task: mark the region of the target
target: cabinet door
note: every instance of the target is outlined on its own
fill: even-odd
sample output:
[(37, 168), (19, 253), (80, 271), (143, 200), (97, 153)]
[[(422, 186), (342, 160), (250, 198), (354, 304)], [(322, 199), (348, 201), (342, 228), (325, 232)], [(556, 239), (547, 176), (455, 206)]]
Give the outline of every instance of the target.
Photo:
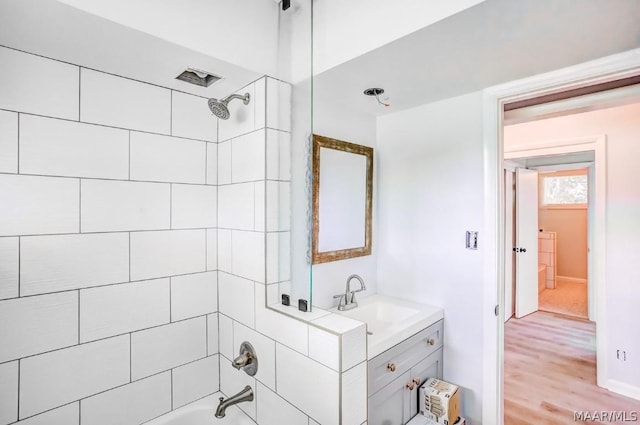
[(410, 378), (410, 372), (408, 371), (381, 389), (370, 397), (368, 401), (368, 425), (401, 425), (406, 423), (410, 417), (409, 411), (411, 406), (409, 398), (410, 392), (407, 390), (406, 385)]
[(418, 363), (410, 369), (410, 376), (408, 380), (413, 383), (413, 388), (410, 392), (410, 419), (419, 412), (419, 388), (428, 378), (433, 377), (438, 379), (442, 379), (443, 370), (442, 357), (442, 347), (435, 352)]

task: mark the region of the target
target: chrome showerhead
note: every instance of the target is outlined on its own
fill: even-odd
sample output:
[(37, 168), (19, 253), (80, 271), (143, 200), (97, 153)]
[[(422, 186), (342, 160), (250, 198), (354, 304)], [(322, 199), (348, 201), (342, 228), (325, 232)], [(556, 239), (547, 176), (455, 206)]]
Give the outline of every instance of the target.
[(235, 99), (239, 99), (243, 100), (244, 105), (248, 105), (250, 101), (250, 93), (246, 93), (243, 95), (232, 94), (221, 100), (219, 100), (211, 97), (208, 101), (208, 106), (212, 113), (220, 119), (226, 120), (230, 117), (230, 113), (228, 108), (228, 104), (231, 100)]

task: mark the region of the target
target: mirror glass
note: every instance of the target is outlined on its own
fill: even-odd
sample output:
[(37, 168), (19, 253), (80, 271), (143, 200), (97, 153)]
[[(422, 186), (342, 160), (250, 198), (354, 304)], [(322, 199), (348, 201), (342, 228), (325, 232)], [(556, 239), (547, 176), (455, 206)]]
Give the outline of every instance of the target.
[(317, 135), (314, 135), (313, 154), (313, 263), (321, 263), (371, 254), (371, 218), (373, 162), (373, 149), (368, 147)]

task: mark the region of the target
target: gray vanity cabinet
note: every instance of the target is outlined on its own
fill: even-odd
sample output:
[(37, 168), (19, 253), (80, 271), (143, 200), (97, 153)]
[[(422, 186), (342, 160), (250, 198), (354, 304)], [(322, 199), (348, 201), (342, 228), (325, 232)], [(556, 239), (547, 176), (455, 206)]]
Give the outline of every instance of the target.
[(429, 377), (442, 378), (442, 339), (443, 325), (442, 320), (370, 360), (368, 366), (368, 384), (369, 388), (368, 411), (368, 425), (400, 425), (405, 424), (418, 413), (418, 395), (420, 385)]

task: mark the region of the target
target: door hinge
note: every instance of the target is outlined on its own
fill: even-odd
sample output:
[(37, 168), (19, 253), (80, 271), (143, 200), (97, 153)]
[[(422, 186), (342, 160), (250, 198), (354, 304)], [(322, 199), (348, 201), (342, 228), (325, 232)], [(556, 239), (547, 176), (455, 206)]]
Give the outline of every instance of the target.
[(499, 305), (496, 305), (494, 311), (495, 316), (499, 316)]

